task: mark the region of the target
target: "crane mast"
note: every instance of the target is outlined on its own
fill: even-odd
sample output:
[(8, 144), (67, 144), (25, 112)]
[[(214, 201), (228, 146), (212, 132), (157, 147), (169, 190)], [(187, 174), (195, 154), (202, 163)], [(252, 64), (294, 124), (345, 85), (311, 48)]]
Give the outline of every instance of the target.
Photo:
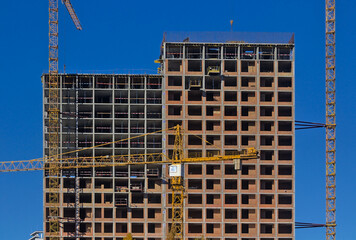
[[(49, 101), (48, 116), (49, 120), (48, 131), (48, 148), (49, 150), (48, 155), (45, 161), (50, 165), (49, 172), (49, 180), (48, 184), (49, 190), (49, 213), (48, 217), (49, 225), (48, 231), (50, 240), (60, 240), (60, 230), (59, 221), (60, 217), (59, 206), (59, 187), (60, 167), (58, 162), (56, 159), (59, 154), (59, 87), (58, 64), (58, 12), (59, 11), (58, 4), (58, 0), (49, 0), (49, 73), (48, 77), (49, 95)], [(63, 1), (72, 19), (78, 30), (82, 29), (79, 21), (69, 0), (65, 0)]]
[(336, 220), (335, 216), (336, 204), (336, 167), (336, 147), (335, 143), (336, 139), (336, 118), (335, 120), (336, 114), (335, 107), (336, 103), (335, 94), (335, 32), (335, 0), (326, 0), (326, 240), (332, 240), (336, 239)]

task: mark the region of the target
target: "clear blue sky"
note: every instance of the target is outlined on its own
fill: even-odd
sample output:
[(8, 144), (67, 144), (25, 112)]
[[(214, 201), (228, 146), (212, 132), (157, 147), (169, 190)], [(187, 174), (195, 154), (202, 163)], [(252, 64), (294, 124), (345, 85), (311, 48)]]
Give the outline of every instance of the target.
[[(269, 32), (296, 32), (296, 120), (325, 122), (324, 51), (324, 0), (267, 0), (223, 0), (219, 1), (203, 0), (158, 1), (72, 0), (73, 4), (85, 30), (81, 32), (76, 31), (63, 5), (60, 10), (60, 66), (67, 65), (67, 72), (110, 73), (156, 73), (156, 66), (153, 62), (159, 55), (159, 48), (164, 31), (230, 31), (229, 19), (234, 19), (234, 31)], [(2, 1), (0, 9), (0, 137), (0, 161), (29, 159), (42, 156), (42, 97), (41, 74), (48, 71), (48, 1), (37, 1), (20, 0), (16, 1)], [(337, 183), (337, 239), (343, 240), (356, 239), (354, 227), (356, 210), (355, 197), (356, 182), (354, 178), (356, 167), (354, 152), (355, 146), (355, 129), (353, 123), (356, 116), (354, 103), (356, 86), (355, 74), (356, 40), (356, 23), (355, 18), (356, 0), (337, 0)], [(27, 239), (32, 231), (42, 229), (42, 172), (0, 174), (0, 239), (18, 240)], [(325, 222), (325, 129), (297, 131), (296, 139), (296, 221), (320, 223)], [(297, 240), (309, 240), (324, 239), (324, 229), (296, 230)]]

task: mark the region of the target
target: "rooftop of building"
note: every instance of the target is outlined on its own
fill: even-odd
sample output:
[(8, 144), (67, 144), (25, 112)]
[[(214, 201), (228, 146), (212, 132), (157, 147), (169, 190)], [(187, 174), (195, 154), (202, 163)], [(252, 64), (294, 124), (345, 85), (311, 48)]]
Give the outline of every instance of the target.
[(294, 33), (280, 32), (273, 33), (271, 32), (165, 32), (163, 36), (163, 42), (176, 43), (180, 43), (184, 42), (189, 43), (239, 43), (262, 44), (294, 44)]

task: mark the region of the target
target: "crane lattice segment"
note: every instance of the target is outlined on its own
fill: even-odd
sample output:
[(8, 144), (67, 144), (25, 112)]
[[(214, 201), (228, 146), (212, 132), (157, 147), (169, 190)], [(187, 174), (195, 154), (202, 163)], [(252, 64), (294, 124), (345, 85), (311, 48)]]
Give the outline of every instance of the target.
[[(58, 101), (59, 97), (58, 95), (59, 91), (58, 80), (58, 0), (49, 0), (49, 77), (48, 81), (49, 89), (49, 106), (48, 110), (49, 124), (48, 128), (49, 134), (48, 140), (49, 156), (56, 156), (59, 154), (59, 150), (58, 146), (59, 142), (59, 106)], [(49, 188), (48, 199), (49, 197), (49, 211), (48, 218), (49, 224), (48, 235), (50, 240), (59, 240), (60, 229), (59, 222), (60, 215), (59, 206), (59, 185), (60, 169), (58, 163), (55, 159), (47, 158), (45, 161), (49, 167), (49, 180), (48, 184)]]
[(336, 239), (336, 220), (335, 216), (336, 204), (335, 202), (336, 198), (336, 155), (335, 157), (336, 149), (335, 141), (336, 119), (335, 120), (336, 114), (335, 107), (336, 103), (335, 94), (335, 32), (335, 0), (326, 0), (326, 240), (332, 240)]
[(70, 15), (73, 22), (78, 30), (82, 30), (82, 27), (80, 22), (74, 10), (70, 1), (71, 0), (62, 0), (62, 1), (66, 7)]

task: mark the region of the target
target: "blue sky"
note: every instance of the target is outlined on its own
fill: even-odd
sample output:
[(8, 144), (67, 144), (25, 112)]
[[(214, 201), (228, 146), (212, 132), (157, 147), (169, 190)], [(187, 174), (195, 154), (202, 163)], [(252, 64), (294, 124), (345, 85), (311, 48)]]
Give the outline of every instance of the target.
[[(324, 45), (324, 0), (273, 0), (269, 1), (257, 0), (224, 0), (218, 1), (204, 0), (156, 1), (72, 0), (73, 4), (83, 25), (83, 31), (77, 32), (64, 7), (60, 7), (60, 70), (66, 64), (66, 72), (107, 73), (156, 73), (156, 66), (153, 62), (159, 55), (159, 48), (164, 31), (230, 31), (229, 20), (234, 19), (234, 31), (269, 32), (296, 32), (296, 119), (304, 121), (325, 122)], [(42, 88), (40, 75), (48, 71), (48, 1), (2, 1), (0, 11), (0, 82), (0, 161), (32, 159), (42, 155)], [(354, 17), (355, 1), (349, 0), (337, 0), (337, 188), (337, 239), (356, 239), (354, 228), (356, 210), (355, 197), (356, 181), (352, 178), (356, 169), (354, 158), (354, 151), (356, 144), (354, 140), (355, 130), (353, 123), (356, 116), (354, 103), (356, 86), (353, 71), (355, 66), (356, 50), (354, 43), (356, 39), (356, 22)], [(42, 228), (42, 172), (0, 173), (0, 239), (9, 239), (14, 240), (27, 239), (31, 232)], [(320, 223), (325, 222), (325, 129), (299, 131), (296, 134), (296, 221)], [(296, 230), (297, 239), (304, 240), (324, 239), (324, 229)]]

